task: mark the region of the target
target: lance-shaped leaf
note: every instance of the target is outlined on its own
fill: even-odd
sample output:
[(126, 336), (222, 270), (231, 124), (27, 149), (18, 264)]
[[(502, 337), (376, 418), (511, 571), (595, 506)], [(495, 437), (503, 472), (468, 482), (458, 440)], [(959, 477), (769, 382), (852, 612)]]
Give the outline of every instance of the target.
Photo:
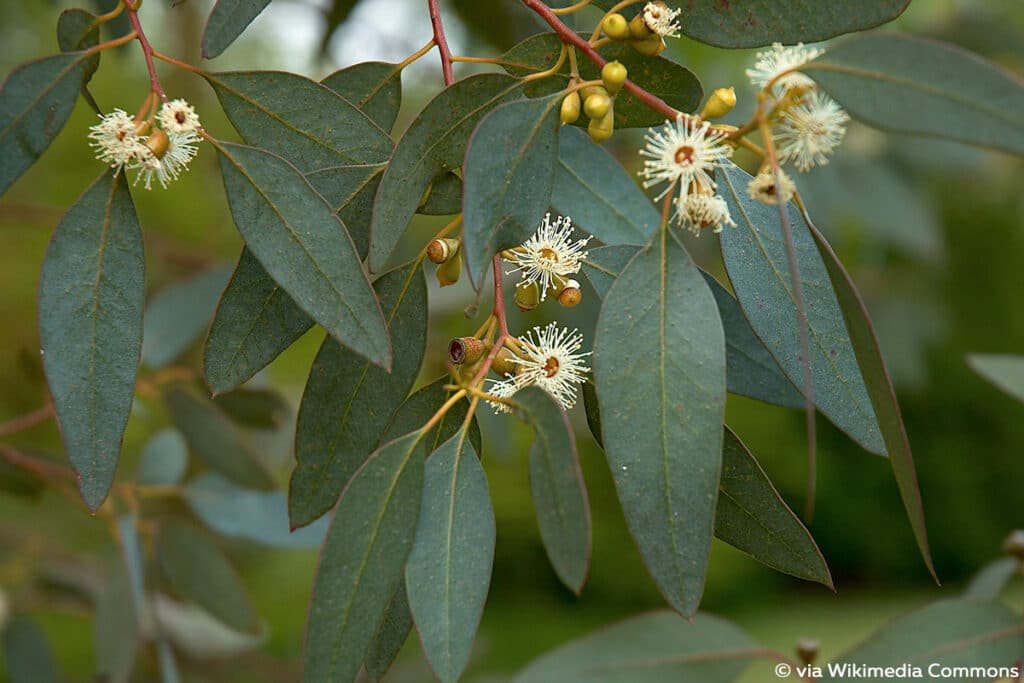
[(1010, 667), (1019, 659), (1024, 649), (1024, 628), (1018, 615), (1004, 605), (995, 602), (963, 600), (943, 600), (891, 621), (863, 642), (834, 661), (822, 680), (828, 682), (844, 680), (842, 665), (848, 663), (860, 666), (896, 666), (907, 663), (926, 669), (933, 664), (940, 669), (944, 667)]
[(568, 681), (586, 681), (590, 683), (673, 683), (682, 681), (726, 683), (736, 678), (754, 659), (763, 656), (763, 651), (737, 626), (713, 616), (699, 613), (691, 623), (668, 611), (657, 611), (637, 616), (611, 625), (567, 644), (534, 660), (513, 679), (513, 683), (564, 683)]
[(207, 328), (215, 312), (220, 294), (227, 283), (231, 272), (230, 267), (217, 267), (205, 271), (183, 281), (169, 286), (153, 297), (146, 309), (142, 353), (142, 362), (151, 368), (160, 368), (172, 362), (186, 350)]
[(628, 264), (605, 297), (598, 322), (594, 352), (594, 373), (601, 414), (604, 446), (628, 526), (658, 587), (672, 607), (687, 617), (695, 613), (701, 597), (714, 528), (714, 515), (719, 483), (726, 384), (724, 333), (715, 300), (700, 272), (684, 249), (662, 229)]
[(967, 359), (968, 365), (976, 372), (1008, 395), (1024, 403), (1024, 356), (1019, 356), (1003, 354), (968, 354)]
[(382, 679), (395, 660), (406, 641), (413, 625), (413, 621), (404, 582), (399, 582), (399, 586), (389, 603), (383, 621), (377, 630), (369, 647), (364, 663), (368, 676), (376, 683)]
[[(405, 400), (395, 414), (384, 435), (380, 440), (381, 445), (410, 432), (418, 429), (425, 425), (452, 394), (443, 385), (450, 383), (447, 375), (418, 390)], [(441, 445), (459, 431), (465, 419), (468, 408), (468, 402), (458, 402), (446, 412), (432, 429), (425, 434), (424, 439), (425, 448), (428, 453), (436, 451)], [(475, 415), (469, 429), (468, 437), (475, 451), (480, 454), (482, 448), (481, 434)]]
[(238, 424), (258, 429), (274, 430), (283, 426), (287, 423), (292, 412), (290, 404), (286, 398), (272, 389), (253, 389), (241, 388), (221, 395), (215, 398), (214, 402), (225, 414)]
[(426, 197), (417, 209), (417, 213), (425, 215), (453, 215), (462, 211), (463, 199), (463, 182), (460, 176), (450, 171), (445, 171), (434, 178), (429, 187)]
[(188, 448), (185, 439), (177, 429), (167, 428), (154, 435), (145, 446), (140, 457), (135, 479), (138, 483), (148, 485), (175, 485), (183, 481), (188, 465)]
[(1020, 114), (1024, 107), (1024, 80), (974, 54), (957, 47), (925, 38), (891, 34), (865, 34), (842, 42), (802, 69), (854, 116), (871, 125), (888, 130), (941, 137), (1004, 150), (1024, 156), (1024, 122)]
[(581, 130), (568, 127), (562, 130), (559, 145), (559, 164), (551, 199), (553, 208), (562, 214), (571, 217), (576, 224), (608, 245), (625, 244), (645, 244), (659, 224), (659, 215), (648, 198), (611, 154), (595, 143)]
[(581, 592), (589, 571), (591, 548), (591, 519), (588, 499), (576, 448), (574, 432), (565, 412), (547, 393), (537, 387), (528, 387), (515, 393), (516, 413), (534, 428), (535, 437), (529, 452), (529, 471), (532, 496), (542, 539), (549, 559), (560, 580), (577, 595)]
[(487, 596), (491, 574), (495, 542), (495, 523), (485, 475), (478, 457), (461, 429), (430, 456), (425, 469), (423, 494), (415, 543), (406, 564), (406, 583), (408, 603), (413, 613), (424, 651), (434, 673), (445, 683), (456, 682), (466, 667)]
[(172, 419), (184, 436), (193, 454), (215, 470), (244, 486), (261, 489), (273, 488), (273, 480), (264, 462), (236, 427), (213, 402), (192, 388), (184, 385), (172, 385), (165, 392), (165, 400)]
[[(726, 337), (727, 373), (727, 386), (729, 392), (754, 398), (768, 403), (795, 408), (804, 407), (803, 398), (786, 376), (751, 328), (735, 298), (711, 274), (701, 271), (715, 298)], [(618, 274), (640, 248), (630, 245), (614, 245), (590, 250), (587, 258), (583, 263), (584, 271), (600, 297), (604, 298)]]
[(492, 257), (500, 250), (518, 245), (531, 237), (548, 208), (558, 163), (559, 111), (560, 97), (551, 97), (510, 102), (495, 109), (483, 118), (471, 137), (465, 160), (465, 190), (463, 198), (463, 236), (466, 264), (474, 285), (479, 289)]
[(264, 9), (271, 0), (217, 0), (207, 20), (202, 39), (202, 56), (207, 59), (217, 57), (229, 46)]
[(205, 77), (214, 89), (229, 119), (247, 143), (273, 152), (287, 159), (304, 173), (328, 167), (349, 164), (381, 163), (389, 159), (393, 146), (392, 139), (365, 114), (329, 88), (297, 74), (270, 71), (204, 73)]
[(96, 679), (112, 683), (125, 683), (130, 680), (141, 639), (140, 626), (137, 620), (130, 580), (119, 559), (115, 559), (110, 565), (106, 582), (96, 601), (93, 639), (96, 662)]
[[(793, 294), (781, 224), (777, 207), (765, 205), (748, 197), (746, 187), (752, 176), (730, 163), (720, 175), (720, 194), (725, 198), (737, 227), (722, 232), (720, 241), (726, 268), (740, 304), (753, 329), (794, 385), (803, 386), (803, 360), (800, 356), (799, 323)], [(886, 449), (840, 307), (826, 268), (805, 223), (797, 211), (790, 206), (788, 210), (805, 301), (810, 340), (810, 359), (814, 403), (826, 417), (868, 451), (885, 455)]]
[(391, 347), (383, 315), (351, 240), (342, 224), (298, 171), (282, 158), (260, 149), (222, 142), (219, 148), (225, 187), (234, 221), (247, 245), (267, 271), (300, 307), (342, 344), (388, 370), (391, 365)]
[(39, 296), (39, 332), (44, 365), (68, 458), (77, 473), (80, 492), (92, 511), (103, 502), (112, 483), (131, 406), (142, 344), (145, 267), (141, 231), (124, 175), (109, 171), (94, 183), (67, 212), (53, 235), (44, 259)]
[(462, 165), (470, 135), (483, 116), (500, 104), (518, 96), (521, 86), (519, 80), (500, 74), (481, 74), (468, 77), (445, 89), (429, 102), (411, 124), (396, 146), (390, 162), (379, 186), (374, 208), (371, 232), (372, 238), (369, 259), (370, 271), (382, 270), (417, 209), (424, 192), (438, 172), (457, 168)]
[[(909, 6), (910, 0), (877, 0), (867, 3), (857, 0), (832, 0), (811, 10), (804, 0), (733, 0), (729, 2), (700, 3), (686, 5), (681, 20), (681, 33), (698, 41), (722, 48), (746, 48), (763, 46), (778, 42), (785, 44), (818, 42), (841, 34), (872, 28), (896, 19)], [(595, 5), (607, 11), (615, 4), (615, 0), (595, 0)]]
[(7, 676), (10, 683), (59, 683), (61, 678), (53, 652), (46, 635), (36, 623), (27, 617), (19, 615), (10, 620), (3, 630), (3, 645)]
[(322, 84), (350, 102), (362, 111), (384, 131), (391, 131), (401, 107), (402, 98), (401, 77), (402, 72), (398, 65), (384, 62), (363, 62), (336, 71), (321, 80)]
[(724, 434), (721, 475), (715, 522), (715, 534), (718, 538), (747, 553), (760, 562), (779, 571), (834, 588), (828, 567), (812, 536), (780, 496), (764, 471), (742, 442), (730, 429), (726, 428)]
[(962, 595), (965, 599), (996, 600), (1013, 578), (1019, 574), (1019, 561), (1012, 557), (1003, 557), (988, 564), (972, 576)]
[(311, 327), (314, 322), (268, 274), (250, 250), (244, 248), (229, 282), (220, 299), (204, 348), (204, 369), (205, 379), (211, 391), (215, 395), (238, 387), (267, 365)]
[(355, 681), (371, 641), (385, 616), (390, 601), (402, 579), (405, 563), (414, 541), (421, 500), (424, 474), (424, 451), (420, 432), (414, 432), (382, 446), (360, 469), (347, 487), (338, 505), (322, 550), (308, 615), (304, 658), (304, 672), (307, 680), (331, 683)]
[(0, 88), (0, 197), (38, 159), (65, 125), (73, 110), (91, 57), (85, 52), (73, 52), (48, 57), (21, 65), (11, 72)]
[(813, 224), (807, 221), (806, 225), (819, 251), (838, 300), (863, 377), (875, 414), (879, 416), (879, 426), (904, 506), (922, 557), (932, 577), (938, 582), (931, 558), (920, 492), (912, 455), (895, 392), (879, 346), (877, 337), (866, 308), (853, 281), (827, 242)]
[[(614, 43), (600, 49), (601, 55), (609, 61), (620, 61), (626, 68), (630, 80), (648, 92), (660, 98), (679, 111), (693, 111), (699, 107), (703, 94), (701, 83), (691, 71), (674, 61), (661, 57), (647, 57), (641, 55), (628, 45)], [(550, 69), (558, 60), (562, 45), (561, 38), (552, 32), (533, 36), (516, 45), (503, 55), (500, 66), (513, 75), (522, 76)], [(622, 90), (616, 97), (614, 104), (614, 124), (616, 129), (653, 126), (663, 123), (665, 116), (649, 107), (627, 90)], [(526, 92), (531, 96), (562, 91), (569, 83), (569, 66), (567, 63), (557, 75), (537, 81), (529, 86)], [(589, 59), (581, 57), (578, 62), (580, 77), (585, 80), (601, 79), (600, 71)], [(586, 125), (586, 118), (582, 116), (576, 125)]]
[(259, 619), (251, 604), (240, 579), (226, 557), (205, 533), (186, 523), (171, 518), (161, 525), (157, 546), (157, 554), (162, 573), (176, 592), (185, 598), (192, 600), (226, 625), (238, 631), (253, 633), (259, 629)]
[[(58, 46), (62, 52), (74, 52), (88, 49), (99, 44), (100, 40), (99, 25), (95, 24), (96, 16), (86, 10), (78, 8), (70, 8), (63, 11), (58, 18), (57, 29)], [(82, 81), (83, 95), (90, 100), (92, 99), (84, 89), (98, 68), (100, 61), (100, 53), (96, 52), (86, 60), (82, 73)]]
[(414, 383), (425, 351), (427, 324), (427, 287), (419, 259), (382, 276), (375, 284), (395, 346), (395, 362), (389, 373), (342, 347), (329, 337), (325, 340), (311, 368), (299, 412), (295, 437), (296, 464), (289, 486), (289, 514), (293, 529), (308, 524), (333, 507), (344, 487), (356, 470), (377, 447), (382, 434)]
[(382, 164), (361, 164), (357, 165), (330, 167), (307, 174), (306, 178), (344, 223), (355, 245), (361, 259), (365, 259), (369, 248), (370, 228), (374, 199), (386, 165)]

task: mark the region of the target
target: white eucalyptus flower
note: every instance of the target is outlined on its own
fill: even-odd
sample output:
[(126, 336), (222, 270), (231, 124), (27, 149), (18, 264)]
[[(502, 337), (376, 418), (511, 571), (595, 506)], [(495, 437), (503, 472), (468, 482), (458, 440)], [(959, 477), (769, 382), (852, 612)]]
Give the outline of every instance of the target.
[(789, 176), (779, 168), (779, 174), (782, 186), (778, 186), (776, 174), (770, 167), (766, 166), (748, 183), (747, 192), (749, 197), (768, 205), (777, 205), (780, 200), (784, 203), (791, 200), (796, 189), (795, 185)]
[(200, 127), (199, 117), (192, 106), (185, 99), (177, 99), (163, 104), (157, 118), (162, 128), (168, 133), (183, 135), (189, 133), (195, 133)]
[(735, 227), (736, 223), (732, 219), (726, 202), (721, 196), (714, 194), (691, 193), (686, 197), (676, 201), (676, 220), (695, 234), (699, 235), (700, 231), (710, 227), (716, 235), (727, 225)]
[(774, 132), (774, 137), (778, 145), (778, 156), (781, 163), (791, 163), (802, 172), (827, 163), (829, 157), (843, 140), (850, 117), (836, 102), (822, 92), (816, 90), (807, 94), (801, 104), (786, 110)]
[(109, 113), (101, 116), (100, 122), (90, 127), (89, 140), (96, 153), (96, 158), (111, 167), (119, 169), (126, 165), (136, 161), (148, 152), (142, 138), (138, 135), (134, 118), (122, 110), (116, 109)]
[(668, 37), (678, 38), (680, 26), (676, 19), (681, 13), (682, 9), (671, 9), (663, 2), (649, 2), (643, 7), (642, 14), (644, 24), (650, 32), (663, 38)]
[[(500, 380), (489, 380), (492, 384), (487, 389), (487, 393), (496, 398), (511, 398), (521, 387), (514, 377), (508, 376)], [(498, 401), (487, 401), (496, 414), (507, 413), (511, 412), (511, 408), (508, 404)]]
[(559, 329), (557, 323), (551, 322), (545, 328), (535, 327), (530, 333), (520, 338), (525, 358), (513, 358), (512, 362), (519, 364), (521, 368), (514, 378), (518, 388), (530, 385), (538, 386), (548, 393), (565, 409), (569, 409), (576, 403), (578, 386), (587, 380), (585, 376), (589, 369), (583, 361), (591, 352), (580, 353), (583, 337), (577, 330)]
[(582, 260), (587, 256), (586, 246), (591, 237), (574, 241), (571, 238), (574, 228), (570, 217), (560, 217), (553, 221), (548, 213), (536, 232), (521, 246), (505, 253), (505, 258), (517, 267), (506, 274), (521, 272), (522, 281), (516, 286), (526, 286), (534, 282), (540, 286), (540, 301), (544, 300), (548, 290), (558, 280), (579, 272)]
[(707, 122), (690, 122), (695, 120), (680, 115), (674, 124), (667, 121), (663, 127), (649, 129), (645, 137), (646, 145), (639, 153), (646, 158), (644, 168), (640, 173), (645, 188), (665, 183), (664, 187), (656, 199), (660, 200), (678, 185), (679, 202), (683, 202), (692, 191), (711, 193), (717, 187), (711, 174), (731, 156), (732, 148), (722, 142), (726, 134), (712, 129)]
[[(754, 86), (760, 89), (765, 87), (781, 74), (801, 66), (823, 54), (824, 50), (804, 46), (803, 43), (787, 47), (775, 42), (771, 48), (756, 55), (754, 67), (746, 70), (746, 74), (750, 79)], [(774, 85), (780, 93), (795, 87), (813, 87), (814, 83), (809, 77), (796, 70), (779, 78)]]

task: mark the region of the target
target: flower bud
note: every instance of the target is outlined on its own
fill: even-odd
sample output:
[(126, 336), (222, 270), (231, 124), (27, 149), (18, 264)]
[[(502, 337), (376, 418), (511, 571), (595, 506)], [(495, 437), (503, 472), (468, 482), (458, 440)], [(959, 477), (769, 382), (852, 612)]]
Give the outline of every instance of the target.
[(574, 307), (580, 303), (582, 299), (582, 294), (579, 282), (570, 278), (566, 283), (557, 293), (556, 297), (559, 303), (564, 307), (570, 308)]
[(640, 54), (651, 57), (659, 55), (666, 47), (664, 39), (660, 36), (656, 34), (651, 34), (644, 38), (636, 40), (629, 44)]
[(441, 264), (458, 255), (461, 244), (460, 240), (448, 238), (434, 239), (428, 246), (426, 252), (427, 257), (435, 264)]
[(607, 114), (611, 105), (611, 101), (608, 96), (600, 94), (595, 94), (588, 97), (584, 103), (584, 110), (588, 117), (592, 119), (601, 119)]
[(796, 643), (796, 652), (802, 663), (806, 665), (812, 664), (816, 657), (820, 648), (820, 644), (817, 640), (802, 638)]
[(571, 124), (575, 122), (579, 119), (581, 107), (580, 96), (577, 91), (573, 91), (564, 98), (561, 105), (560, 118), (562, 124)]
[(654, 35), (644, 20), (643, 12), (639, 12), (629, 23), (630, 36), (635, 40), (642, 40), (647, 39)]
[(1005, 553), (1024, 562), (1024, 530), (1017, 529), (1011, 532), (1004, 540), (1002, 544), (1002, 549)]
[(161, 129), (157, 128), (145, 141), (145, 144), (157, 159), (162, 159), (164, 155), (167, 151), (170, 143), (168, 135)]
[(601, 85), (593, 85), (582, 88), (578, 91), (581, 97), (584, 101), (594, 95), (599, 95), (609, 96), (609, 91)]
[(614, 114), (613, 110), (610, 106), (607, 112), (601, 119), (592, 119), (588, 127), (588, 132), (593, 141), (597, 142), (601, 142), (611, 137), (614, 130)]
[(495, 373), (502, 377), (510, 376), (514, 376), (521, 366), (513, 360), (517, 357), (510, 349), (504, 347), (499, 350), (492, 363), (491, 368)]
[(716, 89), (708, 99), (700, 115), (702, 119), (710, 119), (719, 118), (729, 113), (736, 105), (736, 97), (734, 87)]
[(622, 87), (627, 77), (627, 68), (618, 61), (611, 61), (606, 63), (602, 69), (602, 79), (604, 86), (610, 94), (616, 94)]
[(461, 337), (450, 340), (448, 351), (449, 361), (454, 365), (471, 364), (475, 363), (482, 358), (487, 355), (492, 345), (489, 343), (475, 337)]
[(629, 24), (623, 15), (619, 13), (614, 13), (607, 16), (604, 20), (602, 27), (604, 32), (611, 40), (618, 41), (628, 40), (631, 36)]
[(540, 286), (535, 282), (531, 281), (515, 288), (514, 302), (520, 311), (527, 312), (536, 308), (540, 301)]
[(454, 284), (459, 280), (461, 274), (462, 260), (458, 253), (459, 249), (456, 249), (456, 253), (448, 258), (448, 260), (438, 266), (435, 273), (437, 279), (440, 286), (443, 287)]

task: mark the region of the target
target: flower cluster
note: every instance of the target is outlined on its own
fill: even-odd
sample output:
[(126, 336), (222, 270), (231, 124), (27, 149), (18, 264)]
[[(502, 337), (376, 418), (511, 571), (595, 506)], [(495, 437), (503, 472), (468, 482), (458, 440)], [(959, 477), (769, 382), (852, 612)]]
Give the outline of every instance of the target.
[(551, 221), (551, 215), (547, 214), (536, 232), (519, 247), (505, 252), (504, 258), (515, 266), (508, 274), (521, 273), (521, 279), (516, 288), (524, 288), (536, 286), (540, 288), (540, 301), (544, 300), (549, 291), (556, 294), (574, 280), (566, 279), (579, 271), (583, 260), (587, 255), (586, 247), (591, 237), (575, 241), (571, 239), (574, 229), (571, 218), (563, 216)]
[[(557, 323), (551, 322), (545, 327), (536, 327), (518, 340), (521, 351), (521, 356), (512, 358), (511, 362), (518, 366), (515, 372), (500, 380), (492, 380), (488, 392), (496, 398), (508, 398), (524, 387), (534, 385), (539, 387), (550, 395), (566, 410), (576, 404), (578, 387), (585, 381), (589, 369), (583, 361), (591, 352), (581, 352), (583, 337), (578, 331), (558, 327)], [(491, 405), (498, 412), (508, 412), (507, 404), (492, 400)]]
[(147, 191), (155, 178), (164, 189), (185, 170), (198, 151), (200, 122), (192, 106), (182, 98), (164, 103), (156, 117), (157, 128), (152, 119), (133, 118), (120, 108), (100, 117), (101, 121), (91, 127), (88, 137), (98, 160), (117, 170), (126, 169), (137, 171), (134, 184), (142, 181)]

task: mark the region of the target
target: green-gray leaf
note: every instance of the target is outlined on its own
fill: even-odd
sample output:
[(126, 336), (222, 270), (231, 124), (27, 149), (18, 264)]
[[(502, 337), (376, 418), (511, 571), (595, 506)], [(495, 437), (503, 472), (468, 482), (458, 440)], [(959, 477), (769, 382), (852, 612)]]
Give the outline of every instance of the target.
[(498, 105), (517, 97), (521, 89), (520, 81), (511, 77), (493, 73), (470, 76), (445, 89), (426, 105), (399, 141), (378, 190), (374, 208), (371, 232), (372, 238), (369, 259), (370, 270), (376, 272), (382, 270), (418, 207), (424, 191), (439, 172), (457, 168), (462, 165), (470, 135), (482, 117)]
[(67, 212), (53, 235), (44, 259), (39, 298), (41, 348), (44, 355), (44, 365), (68, 457), (79, 478), (79, 488), (89, 508), (94, 511), (103, 502), (112, 483), (132, 403), (142, 342), (145, 271), (142, 234), (124, 175), (109, 171), (96, 181)]
[(150, 485), (177, 485), (184, 477), (188, 464), (188, 448), (185, 439), (177, 429), (167, 428), (154, 435), (145, 446), (140, 457), (135, 479), (139, 484)]
[(582, 130), (567, 127), (562, 130), (559, 146), (559, 164), (551, 199), (553, 208), (560, 213), (571, 217), (573, 222), (608, 245), (624, 244), (644, 244), (659, 225), (660, 216), (649, 199), (613, 156), (594, 142)]
[(315, 190), (321, 194), (328, 204), (344, 223), (355, 245), (361, 259), (365, 259), (369, 248), (370, 236), (370, 228), (374, 199), (386, 166), (382, 164), (361, 164), (356, 165), (329, 167), (307, 174), (306, 177)]
[(401, 107), (402, 98), (401, 71), (396, 64), (381, 62), (362, 62), (334, 72), (322, 79), (321, 83), (360, 109), (384, 131), (391, 131)]
[(600, 405), (604, 445), (625, 517), (647, 566), (668, 603), (685, 616), (694, 614), (700, 601), (712, 539), (722, 453), (722, 426), (726, 394), (725, 341), (717, 306), (704, 278), (685, 250), (662, 230), (630, 261), (605, 297), (597, 327), (594, 355), (594, 376)]
[[(803, 386), (803, 362), (800, 357), (799, 326), (778, 210), (749, 198), (745, 189), (752, 176), (730, 163), (721, 174), (720, 192), (727, 202), (732, 216), (739, 226), (722, 232), (720, 241), (726, 268), (740, 304), (753, 329), (794, 385)], [(809, 328), (813, 398), (816, 406), (834, 424), (871, 452), (885, 455), (886, 449), (833, 286), (805, 222), (796, 210), (789, 206), (789, 215), (805, 300)]]
[[(683, 112), (697, 110), (703, 97), (703, 90), (700, 82), (692, 72), (679, 64), (663, 57), (643, 57), (628, 45), (614, 43), (600, 49), (602, 57), (621, 62), (627, 69), (630, 80), (648, 92), (664, 100), (669, 105)], [(512, 75), (523, 76), (551, 68), (558, 59), (562, 44), (560, 37), (552, 32), (533, 36), (515, 46), (503, 55), (501, 66)], [(617, 129), (654, 126), (664, 123), (664, 115), (652, 109), (625, 89), (617, 95), (614, 104), (614, 124)], [(531, 85), (526, 93), (532, 96), (562, 91), (568, 85), (569, 69), (567, 64), (560, 73)], [(588, 59), (579, 59), (579, 76), (585, 80), (601, 79), (600, 70)], [(586, 118), (581, 116), (580, 125)]]
[(431, 182), (427, 196), (417, 209), (417, 213), (425, 215), (453, 215), (462, 211), (463, 199), (463, 182), (461, 177), (450, 171), (444, 171), (435, 177)]
[(1020, 356), (1004, 354), (969, 354), (966, 361), (974, 371), (1010, 396), (1024, 403), (1024, 356)]
[(340, 500), (324, 545), (310, 603), (305, 645), (304, 668), (306, 680), (328, 683), (350, 683), (355, 681), (371, 641), (384, 618), (390, 601), (402, 579), (403, 568), (414, 541), (422, 493), (424, 470), (424, 451), (420, 433), (415, 432), (384, 445), (360, 468)]
[(463, 249), (469, 276), (476, 287), (480, 287), (493, 255), (499, 251), (522, 243), (532, 235), (548, 209), (558, 163), (559, 97), (554, 96), (541, 99), (530, 99), (503, 104), (485, 116), (475, 130), (466, 153), (465, 166), (465, 189), (463, 201)]
[(397, 589), (389, 603), (385, 616), (370, 645), (364, 663), (368, 675), (374, 683), (379, 682), (395, 660), (406, 641), (413, 626), (413, 622), (406, 592), (405, 583), (400, 581)]
[(244, 247), (234, 272), (220, 299), (204, 348), (204, 369), (205, 379), (212, 393), (217, 394), (235, 389), (272, 361), (285, 349), (305, 333), (314, 324), (310, 318), (268, 274), (250, 250)]
[(1020, 562), (1014, 557), (1003, 557), (990, 563), (977, 572), (970, 580), (963, 593), (963, 597), (967, 599), (996, 600), (1012, 579), (1020, 574)]
[(61, 679), (51, 647), (46, 635), (36, 623), (27, 617), (18, 615), (11, 619), (3, 631), (3, 645), (7, 677), (11, 683), (58, 683)]
[(140, 643), (140, 635), (129, 577), (118, 557), (111, 562), (106, 582), (96, 601), (93, 639), (96, 659), (96, 680), (112, 683), (126, 683), (130, 678)]
[(283, 159), (260, 149), (221, 142), (221, 167), (232, 216), (247, 245), (270, 275), (277, 281), (298, 305), (343, 345), (388, 370), (391, 365), (391, 347), (383, 315), (351, 240), (342, 224), (298, 171)]
[[(944, 599), (888, 623), (862, 643), (835, 660), (835, 665), (847, 662), (865, 666), (896, 666), (905, 663), (926, 669), (931, 663), (943, 667), (976, 666), (993, 667), (1014, 665), (1024, 651), (1024, 628), (1018, 615), (1004, 605), (994, 602)], [(843, 680), (841, 676), (826, 675), (822, 680), (828, 682)]]
[(536, 659), (513, 679), (513, 683), (565, 683), (569, 681), (585, 681), (589, 683), (677, 683), (681, 681), (727, 683), (739, 676), (751, 661), (763, 655), (763, 651), (738, 627), (719, 618), (704, 614), (697, 615), (691, 623), (668, 611), (656, 611), (630, 618), (575, 640)]
[(165, 399), (170, 416), (184, 436), (193, 454), (215, 470), (244, 486), (261, 489), (273, 488), (273, 480), (265, 464), (240, 432), (213, 402), (187, 385), (172, 385), (165, 392)]
[(202, 37), (202, 56), (207, 59), (211, 59), (221, 54), (246, 28), (263, 10), (272, 0), (217, 0), (208, 18)]
[(374, 283), (395, 345), (395, 363), (389, 373), (342, 347), (332, 337), (325, 340), (313, 363), (300, 407), (295, 436), (296, 465), (289, 486), (289, 513), (292, 529), (309, 524), (333, 507), (352, 475), (375, 449), (390, 420), (408, 394), (418, 374), (425, 350), (427, 326), (427, 287), (419, 259), (386, 274)]
[(760, 562), (779, 571), (834, 588), (828, 567), (812, 536), (780, 496), (764, 471), (742, 442), (730, 429), (726, 428), (724, 434), (721, 475), (715, 522), (715, 534), (718, 538), (747, 553)]
[(90, 59), (85, 51), (55, 55), (21, 65), (11, 72), (0, 88), (0, 197), (38, 159), (65, 125), (73, 110)]
[(591, 519), (588, 499), (576, 449), (574, 431), (564, 410), (545, 392), (537, 387), (528, 387), (515, 394), (516, 411), (519, 416), (534, 427), (535, 438), (529, 452), (529, 470), (531, 491), (541, 536), (549, 559), (559, 578), (568, 588), (579, 595), (588, 575), (591, 551)]
[(1024, 156), (1024, 121), (1019, 113), (1024, 110), (1024, 81), (978, 56), (951, 45), (924, 38), (884, 33), (861, 35), (842, 42), (802, 69), (854, 116), (871, 125), (888, 130), (941, 137), (1005, 150)]
[(157, 546), (157, 554), (163, 575), (178, 594), (196, 603), (227, 626), (242, 632), (253, 633), (259, 629), (259, 619), (251, 604), (242, 584), (227, 558), (205, 533), (184, 522), (170, 518), (161, 525)]
[(408, 603), (415, 620), (424, 652), (435, 674), (443, 683), (455, 683), (465, 669), (486, 600), (490, 581), (495, 541), (495, 523), (485, 474), (476, 453), (461, 430), (431, 455), (425, 467), (423, 496), (415, 542), (405, 569)]
[(280, 428), (288, 422), (292, 411), (291, 406), (286, 398), (273, 389), (253, 389), (241, 388), (217, 396), (214, 400), (215, 404), (228, 416), (238, 424), (253, 428), (271, 430)]
[(287, 159), (304, 173), (332, 166), (384, 162), (390, 157), (393, 146), (392, 139), (365, 114), (329, 88), (297, 74), (271, 71), (204, 73), (216, 93), (227, 116), (246, 142), (275, 153)]
[(217, 307), (219, 299), (231, 273), (231, 268), (222, 266), (207, 270), (185, 280), (171, 285), (152, 298), (146, 309), (143, 339), (142, 360), (144, 364), (154, 369), (168, 365), (179, 357), (206, 330)]
[[(100, 34), (99, 25), (95, 24), (96, 15), (81, 8), (70, 8), (63, 11), (58, 18), (57, 29), (58, 46), (62, 52), (74, 52), (88, 49), (99, 44), (100, 40)], [(86, 60), (82, 74), (82, 83), (83, 89), (97, 70), (100, 62), (100, 53), (96, 52)]]
[[(452, 394), (443, 387), (450, 381), (446, 375), (416, 391), (402, 403), (380, 441), (381, 445), (422, 427), (437, 411)], [(469, 403), (460, 401), (446, 412), (434, 427), (423, 438), (428, 453), (433, 452), (442, 444), (459, 431), (467, 413)], [(469, 432), (469, 439), (478, 454), (482, 451), (482, 442), (479, 426), (474, 415)]]

